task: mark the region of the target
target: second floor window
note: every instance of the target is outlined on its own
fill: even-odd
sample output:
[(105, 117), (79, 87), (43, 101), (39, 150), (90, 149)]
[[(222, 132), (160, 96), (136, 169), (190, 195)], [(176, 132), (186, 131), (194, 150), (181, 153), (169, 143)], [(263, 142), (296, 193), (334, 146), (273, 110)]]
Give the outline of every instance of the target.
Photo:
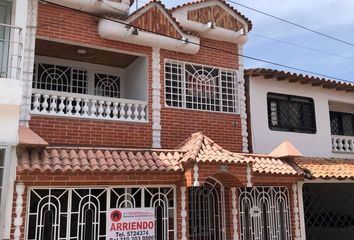
[(314, 105), (313, 99), (305, 97), (294, 96), (274, 93), (268, 93), (267, 97), (268, 113), (268, 125), (271, 130), (292, 132), (305, 133), (309, 133), (313, 134), (316, 133), (316, 125)]
[(121, 78), (119, 74), (107, 74), (106, 71), (102, 71), (96, 70), (96, 67), (91, 67), (90, 65), (84, 66), (78, 66), (69, 62), (65, 63), (65, 62), (58, 64), (51, 60), (45, 61), (41, 61), (41, 58), (35, 62), (34, 71), (33, 88), (45, 90), (81, 94), (87, 94), (112, 98), (121, 98), (121, 88), (120, 84)]
[(239, 107), (238, 88), (236, 71), (234, 70), (224, 69), (201, 65), (188, 63), (177, 61), (167, 60), (165, 64), (165, 90), (166, 104), (171, 107), (175, 107), (211, 111), (235, 113), (239, 113)]
[(352, 136), (354, 136), (354, 114), (339, 112), (330, 111), (330, 115), (331, 127), (331, 131), (332, 135)]

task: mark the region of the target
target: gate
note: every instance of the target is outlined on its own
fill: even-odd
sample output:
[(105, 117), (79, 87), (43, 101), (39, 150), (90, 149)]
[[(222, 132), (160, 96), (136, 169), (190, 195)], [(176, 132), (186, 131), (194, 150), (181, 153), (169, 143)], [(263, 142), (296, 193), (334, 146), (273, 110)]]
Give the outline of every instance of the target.
[(291, 226), (288, 190), (286, 187), (255, 187), (251, 188), (239, 188), (239, 200), (241, 235), (241, 240), (291, 240)]
[(189, 231), (190, 235), (190, 239), (195, 240), (225, 240), (225, 227), (224, 204), (224, 191), (223, 187), (220, 183), (213, 179), (207, 179), (202, 186), (198, 187), (191, 187), (189, 190), (189, 197), (190, 229)]
[(346, 183), (322, 183), (316, 184), (310, 183), (312, 184), (304, 184), (303, 189), (303, 196), (305, 220), (306, 238), (308, 240), (331, 240), (335, 239), (346, 240), (352, 240), (354, 235), (354, 184)]

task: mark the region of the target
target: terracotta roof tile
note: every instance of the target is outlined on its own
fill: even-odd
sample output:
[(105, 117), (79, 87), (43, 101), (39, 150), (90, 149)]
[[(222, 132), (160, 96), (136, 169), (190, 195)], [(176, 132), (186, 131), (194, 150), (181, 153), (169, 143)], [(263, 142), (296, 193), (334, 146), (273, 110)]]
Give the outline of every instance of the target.
[(253, 69), (245, 69), (245, 76), (252, 76), (256, 77), (259, 76), (263, 76), (267, 78), (275, 78), (279, 80), (288, 80), (292, 82), (301, 82), (301, 84), (310, 84), (313, 86), (321, 86), (327, 89), (334, 89), (339, 91), (354, 92), (354, 83), (334, 80), (326, 79), (322, 77), (318, 77), (306, 75), (273, 69), (259, 68), (255, 68)]
[(252, 159), (254, 161), (253, 166), (253, 170), (254, 172), (270, 174), (293, 175), (303, 175), (303, 171), (297, 171), (291, 164), (284, 160), (279, 159), (267, 156), (255, 155), (248, 155), (248, 158)]
[(307, 173), (309, 178), (316, 179), (336, 179), (340, 180), (349, 179), (354, 179), (354, 159), (349, 160), (345, 159), (323, 158), (319, 158), (299, 157), (294, 159), (294, 162)]
[(47, 146), (48, 144), (48, 142), (47, 142), (34, 132), (32, 130), (25, 126), (20, 126), (19, 129), (18, 133), (19, 135), (19, 145), (26, 146), (36, 147)]
[(253, 26), (251, 20), (247, 18), (247, 17), (237, 10), (231, 5), (229, 4), (224, 0), (198, 0), (194, 1), (191, 1), (177, 6), (172, 8), (171, 11), (173, 11), (177, 9), (192, 5), (197, 4), (202, 2), (211, 1), (218, 1), (220, 2), (230, 9), (237, 15), (240, 17), (247, 23), (248, 27), (248, 31), (251, 31)]
[(285, 141), (270, 153), (269, 155), (275, 157), (279, 158), (282, 157), (294, 157), (303, 156), (302, 154), (294, 145), (287, 141)]
[(154, 151), (148, 152), (148, 149), (144, 152), (136, 151), (114, 150), (75, 149), (65, 148), (58, 149), (56, 148), (49, 148), (42, 150), (25, 150), (19, 154), (19, 158), (18, 171), (22, 172), (26, 171), (55, 172), (57, 171), (62, 172), (83, 172), (88, 171), (93, 172), (97, 171), (99, 172), (130, 171), (152, 171), (156, 170), (165, 171), (176, 171), (183, 170), (179, 162), (179, 161), (183, 154), (179, 152), (168, 153), (167, 155), (162, 151)]
[(224, 149), (201, 132), (190, 135), (192, 136), (186, 140), (179, 148), (181, 150), (186, 152), (180, 161), (185, 162), (191, 161), (200, 162), (218, 162), (239, 163), (243, 163), (252, 162), (252, 160), (245, 157), (241, 154), (234, 153)]

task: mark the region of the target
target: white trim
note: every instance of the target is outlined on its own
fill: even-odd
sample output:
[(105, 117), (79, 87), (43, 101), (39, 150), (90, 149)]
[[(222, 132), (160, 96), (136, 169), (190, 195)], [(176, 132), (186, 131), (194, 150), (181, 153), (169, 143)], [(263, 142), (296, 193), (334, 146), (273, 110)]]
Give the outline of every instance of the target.
[(20, 113), (20, 124), (29, 126), (28, 125), (30, 118), (31, 102), (32, 96), (31, 96), (33, 76), (33, 72), (35, 49), (35, 45), (37, 22), (38, 0), (28, 0), (27, 16), (27, 20), (25, 33), (24, 56), (23, 65), (22, 80), (23, 84), (22, 95), (22, 101)]
[(6, 234), (5, 230), (6, 230), (5, 225), (7, 222), (7, 218), (6, 220), (7, 215), (5, 212), (6, 207), (7, 203), (7, 199), (9, 188), (9, 177), (11, 169), (11, 165), (12, 165), (10, 160), (11, 156), (11, 150), (10, 146), (6, 145), (0, 145), (0, 149), (4, 149), (5, 150), (3, 171), (1, 191), (0, 206), (0, 213), (1, 211), (0, 218), (0, 240)]
[(233, 240), (238, 240), (238, 230), (237, 225), (238, 227), (237, 216), (238, 212), (236, 194), (236, 187), (232, 187), (231, 189), (232, 195), (232, 211), (233, 221), (232, 219), (233, 225)]
[[(247, 183), (246, 186), (249, 187), (253, 187), (252, 180), (252, 175), (251, 164), (249, 163), (247, 163), (246, 174), (247, 179)], [(259, 187), (258, 185), (257, 187)]]
[(186, 233), (187, 232), (186, 225), (187, 227), (186, 219), (187, 215), (186, 206), (186, 187), (182, 187), (180, 188), (181, 190), (181, 229), (182, 227), (181, 231), (182, 237), (181, 235), (181, 240), (187, 240)]
[(295, 182), (292, 187), (293, 195), (294, 212), (295, 236), (295, 240), (301, 240), (300, 223), (299, 214), (298, 197), (298, 192), (297, 185)]
[(161, 91), (161, 77), (160, 70), (161, 72), (160, 55), (160, 49), (154, 47), (152, 50), (152, 148), (161, 148), (161, 99), (160, 95)]
[(22, 211), (23, 213), (23, 196), (25, 188), (24, 184), (22, 183), (17, 183), (16, 186), (16, 191), (17, 197), (15, 210), (16, 216), (14, 219), (14, 224), (15, 228), (13, 236), (14, 236), (14, 240), (19, 240), (21, 237), (21, 227), (23, 224)]
[[(200, 186), (199, 179), (199, 171), (198, 173), (199, 169), (197, 163), (195, 163), (193, 169), (193, 178), (194, 180), (193, 185), (194, 187), (198, 187)], [(213, 180), (217, 181), (219, 183), (216, 179)]]
[(301, 234), (300, 235), (300, 239), (305, 240), (306, 240), (306, 236), (305, 219), (304, 213), (303, 196), (303, 186), (304, 182), (298, 182), (297, 185), (298, 198), (299, 208), (299, 214), (300, 226), (300, 230)]

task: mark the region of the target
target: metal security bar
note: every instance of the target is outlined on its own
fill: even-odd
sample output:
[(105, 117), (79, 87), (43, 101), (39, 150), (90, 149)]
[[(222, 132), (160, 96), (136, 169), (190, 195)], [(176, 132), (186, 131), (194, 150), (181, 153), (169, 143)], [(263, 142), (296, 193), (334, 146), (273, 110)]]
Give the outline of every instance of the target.
[(171, 107), (176, 107), (209, 111), (213, 111), (235, 113), (239, 113), (239, 85), (237, 82), (237, 75), (235, 70), (219, 68), (197, 64), (188, 63), (179, 61), (167, 60), (165, 63), (165, 92), (166, 104)]
[(352, 240), (354, 235), (354, 183), (322, 183), (316, 184), (310, 183), (312, 184), (304, 184), (303, 189), (304, 214), (305, 220), (306, 240)]
[(224, 207), (224, 190), (222, 185), (212, 179), (210, 179), (204, 183), (202, 187), (191, 187), (189, 190), (189, 209), (190, 221), (189, 227), (190, 239), (195, 240), (221, 240), (225, 239), (225, 230)]
[(285, 187), (255, 187), (251, 188), (239, 188), (239, 201), (241, 233), (241, 240), (291, 240), (291, 224), (288, 189)]
[(0, 23), (0, 78), (6, 78), (19, 79), (20, 77), (22, 56), (23, 45), (22, 32), (22, 28), (6, 24)]
[(173, 187), (120, 187), (116, 188), (104, 188), (44, 189), (31, 189), (29, 193), (29, 202), (26, 239), (31, 240), (106, 240), (106, 217), (107, 211), (111, 208), (140, 208), (151, 207), (155, 208), (156, 224), (155, 235), (157, 240), (172, 240), (176, 239), (175, 191)]

